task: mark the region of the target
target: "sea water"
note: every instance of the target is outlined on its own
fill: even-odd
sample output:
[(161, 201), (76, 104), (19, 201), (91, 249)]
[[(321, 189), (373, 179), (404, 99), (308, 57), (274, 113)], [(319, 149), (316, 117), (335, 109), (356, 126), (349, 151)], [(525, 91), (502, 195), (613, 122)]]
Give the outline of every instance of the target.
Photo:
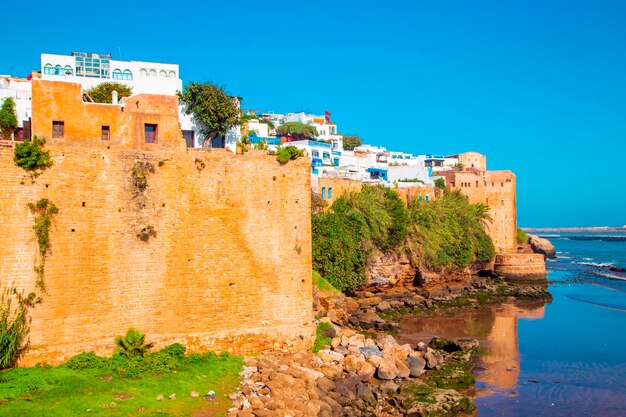
[(401, 324), (400, 340), (412, 342), (427, 339), (435, 335), (451, 337), (476, 337), (482, 343), (483, 357), (475, 372), (477, 393), (475, 401), (481, 416), (626, 416), (626, 274), (618, 268), (626, 268), (626, 235), (559, 234), (548, 237), (557, 249), (557, 259), (547, 261), (549, 286), (548, 290), (553, 296), (552, 303), (526, 303), (506, 304), (462, 311), (450, 316), (423, 318), (407, 317)]

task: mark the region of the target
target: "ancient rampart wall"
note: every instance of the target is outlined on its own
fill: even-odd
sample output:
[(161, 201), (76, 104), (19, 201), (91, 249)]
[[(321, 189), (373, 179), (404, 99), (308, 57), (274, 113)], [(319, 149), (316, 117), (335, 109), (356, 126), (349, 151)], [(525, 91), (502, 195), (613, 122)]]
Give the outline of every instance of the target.
[(545, 258), (543, 254), (511, 253), (509, 254), (496, 255), (494, 267), (494, 271), (509, 280), (514, 281), (546, 281), (546, 273)]
[[(258, 151), (236, 156), (224, 150), (124, 149), (97, 142), (92, 146), (48, 144), (54, 164), (34, 180), (14, 164), (12, 148), (0, 148), (0, 285), (12, 284), (29, 292), (35, 285), (34, 260), (37, 250), (32, 229), (33, 217), (26, 205), (46, 197), (60, 209), (50, 233), (52, 251), (45, 264), (46, 291), (41, 304), (32, 309), (31, 348), (20, 363), (27, 366), (43, 360), (54, 364), (82, 351), (111, 355), (115, 338), (132, 326), (146, 333), (157, 347), (180, 341), (192, 351), (228, 350), (235, 354), (258, 353), (267, 349), (301, 349), (311, 344), (314, 333), (312, 322), (310, 196), (309, 162), (304, 158), (281, 165), (272, 157)], [(142, 192), (133, 183), (132, 172), (139, 161), (150, 163), (155, 171), (147, 174), (147, 188)], [(157, 235), (144, 242), (137, 235), (150, 225)]]

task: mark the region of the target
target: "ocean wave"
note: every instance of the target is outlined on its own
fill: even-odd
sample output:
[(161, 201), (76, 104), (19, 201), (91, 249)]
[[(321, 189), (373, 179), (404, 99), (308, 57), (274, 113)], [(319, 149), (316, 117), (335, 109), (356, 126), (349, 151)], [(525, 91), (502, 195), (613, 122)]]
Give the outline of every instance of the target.
[(626, 236), (622, 235), (572, 235), (570, 236), (563, 236), (566, 238), (571, 240), (584, 241), (596, 241), (596, 240), (608, 242), (626, 242)]
[[(607, 268), (614, 267), (616, 266), (610, 263), (594, 262), (578, 261), (574, 261), (573, 264), (575, 264), (589, 266), (600, 268)], [(584, 258), (582, 259), (588, 260), (588, 258)]]
[(590, 274), (596, 276), (604, 278), (613, 279), (615, 280), (626, 281), (626, 276), (621, 276), (611, 272), (601, 271), (603, 270), (600, 270), (596, 271), (590, 272)]

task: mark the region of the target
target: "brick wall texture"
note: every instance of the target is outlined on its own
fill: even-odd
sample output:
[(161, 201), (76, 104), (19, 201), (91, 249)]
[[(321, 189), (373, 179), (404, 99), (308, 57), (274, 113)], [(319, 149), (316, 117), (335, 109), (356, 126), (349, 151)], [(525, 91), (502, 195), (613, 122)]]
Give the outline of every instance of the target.
[[(180, 341), (192, 352), (227, 350), (234, 354), (259, 353), (264, 350), (301, 349), (310, 345), (314, 335), (312, 320), (310, 199), (309, 162), (304, 158), (282, 165), (262, 151), (237, 156), (222, 150), (182, 150), (176, 147), (147, 150), (116, 148), (102, 144), (75, 146), (48, 144), (54, 164), (34, 181), (12, 162), (12, 148), (0, 149), (0, 248), (0, 285), (31, 291), (36, 278), (33, 269), (37, 248), (32, 229), (33, 217), (26, 205), (46, 197), (60, 208), (50, 233), (52, 251), (45, 264), (46, 291), (41, 304), (32, 309), (31, 348), (19, 363), (24, 366), (40, 362), (57, 363), (85, 350), (110, 356), (115, 338), (132, 326), (146, 333), (148, 341), (156, 342), (157, 347)], [(148, 185), (144, 193), (134, 189), (131, 172), (139, 160), (152, 163), (155, 172), (147, 174)], [(144, 242), (136, 236), (146, 226), (152, 226), (158, 235)]]

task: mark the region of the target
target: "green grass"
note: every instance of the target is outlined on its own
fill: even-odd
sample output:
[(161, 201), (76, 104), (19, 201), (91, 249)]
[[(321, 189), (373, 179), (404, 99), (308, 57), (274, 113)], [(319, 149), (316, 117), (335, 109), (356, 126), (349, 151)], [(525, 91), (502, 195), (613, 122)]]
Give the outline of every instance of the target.
[[(89, 369), (70, 369), (64, 366), (50, 367), (18, 368), (0, 372), (0, 416), (125, 416), (133, 416), (139, 414), (143, 416), (189, 416), (200, 410), (211, 410), (210, 415), (224, 415), (230, 406), (227, 395), (237, 389), (238, 378), (243, 362), (241, 357), (206, 355), (190, 355), (191, 360), (181, 359), (178, 369), (157, 374), (143, 374), (135, 378), (123, 377), (106, 366)], [(210, 390), (216, 391), (215, 401), (209, 401), (202, 397)], [(195, 399), (191, 397), (192, 390), (201, 395)], [(168, 400), (169, 395), (176, 393), (176, 400)], [(158, 394), (166, 398), (162, 401), (156, 401)]]
[(330, 345), (332, 338), (328, 335), (333, 331), (333, 327), (330, 323), (322, 322), (317, 325), (316, 332), (316, 338), (314, 344), (311, 348), (312, 352), (317, 352), (321, 350)]
[(323, 277), (316, 271), (312, 271), (312, 275), (313, 285), (314, 285), (321, 291), (331, 291), (338, 292), (338, 290), (334, 287), (333, 287), (331, 283)]

